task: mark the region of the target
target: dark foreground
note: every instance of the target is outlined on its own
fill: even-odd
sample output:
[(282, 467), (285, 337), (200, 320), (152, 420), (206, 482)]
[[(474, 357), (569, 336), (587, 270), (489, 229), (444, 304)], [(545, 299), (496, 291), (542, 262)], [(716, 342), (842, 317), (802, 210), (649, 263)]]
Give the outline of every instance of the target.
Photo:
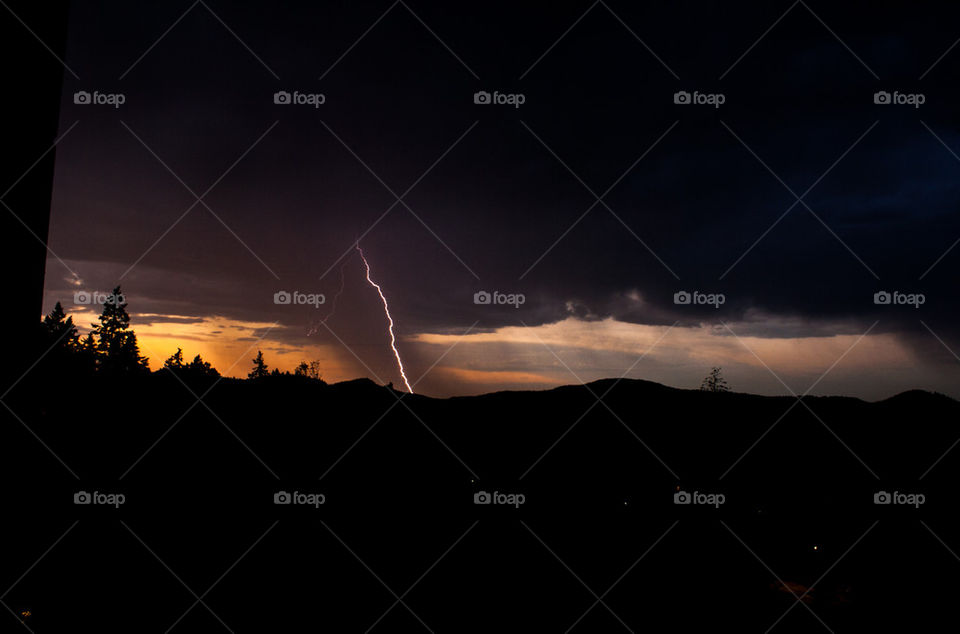
[[(7, 536), (3, 568), (3, 602), (10, 611), (2, 631), (15, 631), (19, 617), (32, 632), (182, 631), (189, 632), (384, 631), (691, 631), (706, 628), (734, 631), (860, 631), (872, 627), (930, 630), (951, 623), (960, 570), (956, 487), (960, 450), (947, 452), (960, 437), (960, 403), (939, 395), (913, 391), (876, 404), (845, 398), (777, 398), (678, 390), (643, 381), (606, 381), (536, 393), (506, 393), (442, 400), (400, 394), (364, 380), (330, 386), (297, 377), (183, 384), (170, 374), (130, 380), (28, 376), (4, 398), (2, 437)], [(712, 504), (675, 504), (675, 494), (695, 493)], [(914, 505), (873, 503), (882, 490)], [(275, 504), (277, 492), (297, 493), (297, 504)], [(75, 504), (78, 491), (98, 496), (92, 504)], [(489, 505), (481, 493), (500, 494)]]

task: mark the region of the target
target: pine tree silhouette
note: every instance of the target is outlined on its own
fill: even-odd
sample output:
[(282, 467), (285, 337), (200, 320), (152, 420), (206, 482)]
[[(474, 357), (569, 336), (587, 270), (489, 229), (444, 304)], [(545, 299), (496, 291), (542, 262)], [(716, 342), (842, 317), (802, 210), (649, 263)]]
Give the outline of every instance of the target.
[(48, 346), (56, 346), (60, 350), (73, 350), (77, 348), (79, 335), (76, 328), (73, 323), (72, 317), (68, 317), (63, 310), (60, 302), (57, 302), (51, 313), (44, 318), (43, 323), (44, 332), (48, 340)]
[(206, 376), (219, 377), (220, 373), (208, 362), (203, 361), (200, 355), (198, 353), (190, 363), (185, 366), (185, 369), (190, 376)]
[(190, 363), (184, 363), (184, 358), (182, 349), (178, 347), (177, 351), (166, 360), (162, 370), (172, 371), (182, 378), (213, 377), (219, 377), (220, 373), (208, 362), (203, 361), (201, 355), (197, 354)]
[(730, 390), (726, 380), (722, 376), (720, 367), (713, 367), (707, 377), (704, 378), (700, 386), (700, 390), (714, 392), (729, 392)]
[(178, 347), (177, 351), (166, 360), (164, 364), (164, 369), (173, 371), (182, 370), (184, 366), (182, 349)]
[(93, 372), (98, 369), (100, 355), (93, 331), (90, 331), (78, 344), (78, 353), (81, 365), (86, 372)]
[(258, 350), (258, 354), (256, 358), (253, 359), (254, 368), (248, 374), (248, 379), (258, 379), (269, 376), (268, 367), (264, 361), (262, 351)]
[(301, 376), (317, 380), (321, 380), (322, 374), (320, 371), (320, 362), (315, 360), (310, 362), (302, 361), (296, 368), (294, 374), (297, 376)]
[(94, 325), (94, 332), (97, 338), (97, 349), (100, 354), (99, 368), (109, 372), (124, 373), (137, 373), (148, 372), (147, 358), (140, 354), (135, 333), (129, 329), (129, 315), (126, 310), (127, 305), (118, 286), (107, 299), (102, 313), (99, 319), (100, 325)]

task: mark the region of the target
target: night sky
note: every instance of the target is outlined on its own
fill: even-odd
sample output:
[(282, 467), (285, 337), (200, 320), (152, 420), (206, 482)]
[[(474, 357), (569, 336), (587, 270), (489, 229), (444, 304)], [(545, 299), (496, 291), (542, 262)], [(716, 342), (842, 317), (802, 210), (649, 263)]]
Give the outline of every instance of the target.
[[(122, 283), (140, 342), (154, 369), (180, 345), (189, 359), (199, 351), (226, 375), (245, 376), (258, 347), (270, 365), (290, 370), (301, 360), (319, 359), (330, 382), (363, 376), (400, 385), (382, 304), (353, 245), (358, 240), (392, 311), (400, 354), (415, 391), (438, 396), (545, 387), (624, 375), (695, 388), (711, 366), (722, 366), (734, 390), (770, 394), (848, 394), (876, 400), (915, 387), (960, 396), (956, 280), (960, 262), (960, 135), (957, 118), (960, 27), (941, 5), (904, 8), (880, 3), (775, 2), (739, 9), (730, 3), (659, 3), (641, 8), (627, 2), (446, 4), (334, 2), (311, 8), (285, 1), (256, 7), (206, 0), (195, 3), (74, 2), (67, 57), (46, 277), (45, 310), (59, 300), (85, 328), (99, 311), (73, 303), (75, 291), (106, 291)], [(274, 304), (278, 291), (325, 294), (321, 307)], [(474, 304), (478, 291), (524, 294), (519, 306)], [(882, 291), (923, 295), (923, 305), (877, 305), (873, 295)], [(675, 304), (679, 291), (724, 295), (721, 306)], [(76, 91), (124, 95), (123, 105), (74, 103)], [(274, 103), (277, 91), (323, 96), (323, 105)], [(474, 103), (477, 91), (523, 96), (523, 105)], [(722, 96), (722, 105), (674, 103), (677, 91)], [(876, 92), (924, 96), (922, 105), (874, 103)]]

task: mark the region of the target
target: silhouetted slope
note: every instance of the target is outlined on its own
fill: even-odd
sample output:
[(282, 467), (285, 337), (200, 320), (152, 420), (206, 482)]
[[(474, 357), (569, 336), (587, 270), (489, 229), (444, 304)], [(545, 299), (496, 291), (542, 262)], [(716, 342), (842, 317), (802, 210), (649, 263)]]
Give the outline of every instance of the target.
[[(945, 453), (960, 436), (960, 402), (917, 390), (875, 403), (841, 397), (773, 397), (676, 389), (645, 381), (609, 380), (536, 392), (508, 392), (444, 399), (392, 392), (365, 379), (330, 385), (297, 377), (270, 377), (256, 381), (202, 379), (187, 386), (163, 373), (133, 380), (27, 378), (6, 399), (15, 412), (78, 475), (79, 481), (13, 417), (5, 416), (3, 478), (24, 483), (15, 512), (43, 520), (41, 529), (18, 535), (12, 569), (25, 569), (73, 520), (82, 520), (60, 548), (5, 600), (48, 616), (47, 627), (33, 624), (34, 631), (67, 630), (74, 620), (62, 617), (110, 597), (108, 632), (148, 611), (165, 630), (194, 600), (120, 523), (121, 519), (200, 593), (278, 519), (279, 524), (224, 581), (216, 609), (244, 631), (291, 631), (316, 622), (316, 609), (333, 619), (369, 615), (370, 623), (395, 600), (329, 531), (333, 530), (400, 594), (476, 520), (480, 523), (415, 592), (446, 609), (429, 611), (434, 630), (462, 630), (455, 616), (474, 610), (475, 631), (497, 629), (512, 612), (518, 629), (566, 629), (594, 600), (537, 539), (541, 539), (600, 593), (679, 520), (670, 533), (608, 598), (629, 623), (650, 623), (652, 614), (669, 615), (677, 631), (736, 621), (748, 630), (768, 628), (795, 600), (776, 579), (809, 588), (878, 518), (881, 522), (811, 594), (811, 605), (834, 628), (880, 620), (884, 625), (917, 620), (910, 606), (947, 600), (956, 587), (943, 546), (927, 533), (919, 518), (956, 544), (953, 483), (957, 481), (960, 454)], [(123, 491), (128, 502), (117, 510), (71, 504), (75, 490)], [(873, 505), (878, 490), (924, 491), (929, 502), (919, 509)], [(320, 508), (274, 505), (273, 495), (280, 490), (324, 493), (327, 502)], [(725, 494), (721, 508), (673, 504), (676, 489)], [(522, 507), (473, 504), (476, 491), (522, 493)], [(600, 605), (580, 625), (589, 632), (623, 628)], [(215, 630), (216, 620), (198, 604), (183, 625), (186, 631)], [(381, 627), (405, 631), (419, 626), (409, 612), (396, 605)], [(800, 606), (777, 630), (806, 631), (819, 624)], [(912, 529), (918, 538), (904, 551), (899, 537)], [(476, 601), (504, 603), (478, 611)]]
[[(170, 375), (158, 374), (138, 381), (102, 383), (95, 377), (57, 385), (57, 398), (37, 403), (10, 397), (14, 410), (83, 478), (115, 479), (127, 472), (131, 482), (244, 480), (269, 483), (274, 477), (311, 480), (327, 472), (328, 483), (379, 497), (383, 479), (400, 479), (436, 493), (473, 487), (470, 481), (515, 482), (544, 491), (529, 504), (556, 503), (567, 489), (600, 506), (631, 495), (663, 497), (655, 493), (686, 483), (717, 482), (743, 491), (737, 502), (777, 507), (781, 498), (817, 505), (872, 486), (876, 481), (920, 478), (958, 437), (960, 403), (941, 395), (914, 390), (876, 403), (842, 397), (775, 397), (676, 389), (645, 381), (609, 380), (536, 392), (500, 392), (479, 396), (436, 399), (388, 390), (365, 379), (329, 385), (296, 377), (271, 377), (259, 381), (203, 380), (187, 387)], [(11, 471), (43, 464), (46, 478), (56, 462), (40, 443), (33, 442), (9, 464)], [(956, 476), (956, 460), (946, 459), (928, 474), (932, 482)], [(213, 386), (200, 405), (195, 399)], [(211, 456), (216, 456), (216, 470), (209, 467)]]

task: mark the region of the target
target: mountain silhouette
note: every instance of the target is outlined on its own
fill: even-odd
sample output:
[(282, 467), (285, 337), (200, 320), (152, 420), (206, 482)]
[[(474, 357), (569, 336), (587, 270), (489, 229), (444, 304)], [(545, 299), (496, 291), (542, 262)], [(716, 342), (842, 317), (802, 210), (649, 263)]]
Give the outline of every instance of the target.
[[(363, 378), (334, 384), (289, 375), (250, 380), (195, 376), (183, 382), (168, 372), (117, 378), (28, 376), (7, 401), (43, 442), (14, 422), (7, 432), (21, 449), (3, 460), (3, 477), (31, 482), (17, 513), (43, 515), (50, 530), (19, 535), (18, 564), (45, 547), (79, 516), (77, 527), (66, 539), (78, 542), (48, 564), (56, 574), (30, 575), (5, 601), (30, 609), (35, 631), (55, 631), (55, 617), (109, 597), (110, 624), (135, 623), (140, 610), (159, 610), (158, 622), (166, 629), (195, 599), (183, 590), (183, 604), (158, 606), (137, 589), (178, 584), (141, 544), (164, 544), (160, 557), (199, 594), (266, 530), (275, 526), (220, 590), (231, 595), (215, 611), (250, 628), (294, 629), (316, 621), (310, 610), (326, 610), (348, 620), (358, 605), (371, 620), (396, 601), (337, 538), (377, 571), (398, 596), (465, 530), (471, 534), (415, 591), (429, 598), (431, 629), (457, 629), (455, 616), (503, 600), (476, 617), (476, 629), (492, 629), (509, 617), (516, 626), (567, 628), (595, 599), (563, 566), (567, 563), (599, 595), (656, 541), (659, 545), (614, 590), (618, 617), (632, 623), (649, 622), (650, 612), (668, 616), (679, 629), (735, 620), (764, 629), (801, 598), (779, 629), (803, 631), (819, 626), (807, 607), (834, 627), (872, 620), (918, 622), (907, 606), (950, 596), (956, 566), (922, 524), (940, 530), (955, 517), (952, 501), (960, 457), (946, 452), (956, 440), (960, 401), (915, 389), (878, 402), (838, 396), (793, 398), (679, 389), (641, 380), (605, 380), (541, 391), (514, 391), (441, 399), (395, 391)], [(894, 526), (928, 536), (901, 553), (873, 539)], [(70, 504), (79, 489), (125, 494), (119, 509)], [(597, 632), (623, 628), (603, 605), (595, 605), (579, 625)], [(874, 495), (881, 492), (923, 492), (923, 507), (875, 504)], [(380, 626), (397, 629), (422, 627), (404, 606), (394, 606)], [(208, 611), (197, 604), (181, 626), (189, 630), (220, 627)], [(324, 502), (313, 506), (274, 503), (277, 493), (323, 494)], [(676, 504), (675, 493), (723, 494), (722, 505)], [(823, 580), (817, 579), (856, 541), (858, 546)]]

